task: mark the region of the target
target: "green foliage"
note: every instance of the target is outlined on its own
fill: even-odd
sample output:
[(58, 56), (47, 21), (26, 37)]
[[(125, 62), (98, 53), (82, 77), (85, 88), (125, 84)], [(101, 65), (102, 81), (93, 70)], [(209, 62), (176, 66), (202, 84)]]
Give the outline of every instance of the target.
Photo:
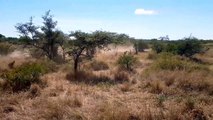
[(81, 60), (83, 60), (83, 58), (89, 58), (91, 59), (96, 52), (96, 48), (103, 49), (107, 47), (107, 45), (112, 43), (118, 39), (119, 42), (122, 37), (122, 35), (118, 35), (114, 33), (102, 31), (96, 31), (92, 33), (87, 33), (79, 31), (74, 31), (76, 32), (71, 32), (70, 36), (74, 38), (74, 39), (69, 41), (68, 43), (70, 48), (67, 53), (71, 56), (72, 56), (74, 62), (73, 68), (74, 66), (74, 72), (76, 72), (78, 71), (78, 67)]
[(165, 45), (164, 51), (166, 52), (169, 52), (173, 54), (178, 54), (178, 48), (179, 50), (178, 45), (174, 42), (170, 42), (172, 43), (168, 43), (166, 47)]
[(121, 34), (111, 33), (112, 43), (116, 45), (121, 44), (126, 44), (131, 41), (131, 40), (128, 35), (124, 34)]
[(203, 51), (203, 46), (202, 46), (200, 41), (199, 41), (195, 38), (187, 38), (182, 41), (179, 41), (179, 43), (177, 43), (177, 48), (176, 50), (178, 55), (183, 55), (187, 57), (192, 57), (194, 54), (199, 53)]
[(17, 92), (23, 90), (29, 89), (31, 85), (31, 84), (36, 83), (40, 83), (40, 76), (45, 73), (47, 72), (47, 70), (44, 65), (36, 63), (28, 63), (21, 66), (10, 71), (4, 72), (1, 76), (5, 81), (6, 79), (7, 86), (5, 87), (8, 87), (3, 89), (8, 89), (10, 88), (14, 91), (12, 92)]
[(47, 11), (45, 15), (42, 17), (43, 21), (43, 26), (39, 27), (35, 25), (34, 25), (32, 17), (31, 16), (30, 21), (24, 24), (20, 23), (15, 26), (18, 31), (22, 36), (20, 38), (19, 42), (21, 42), (36, 48), (37, 49), (42, 50), (43, 52), (49, 59), (54, 60), (54, 59), (58, 54), (58, 47), (63, 45), (63, 43), (64, 37), (60, 37), (64, 35), (61, 31), (59, 31), (56, 29), (57, 21), (54, 21), (52, 15), (50, 15), (50, 11)]
[(143, 52), (145, 48), (146, 50), (148, 48), (148, 44), (141, 40), (135, 40), (134, 43), (134, 48), (136, 52), (136, 54), (139, 52)]
[(203, 70), (207, 70), (209, 69), (205, 66), (201, 64), (195, 63), (180, 56), (175, 55), (171, 53), (161, 53), (160, 55), (159, 53), (157, 60), (154, 62), (152, 67), (157, 70), (183, 70), (187, 70), (189, 71), (201, 69)]
[(6, 37), (4, 35), (0, 34), (0, 41), (3, 41)]
[(138, 58), (134, 57), (135, 56), (129, 53), (126, 52), (122, 55), (121, 55), (117, 61), (117, 64), (121, 66), (119, 67), (122, 67), (126, 69), (131, 71), (133, 66), (137, 63), (137, 59)]
[(5, 42), (1, 42), (3, 43), (0, 43), (0, 55), (6, 55), (14, 51), (14, 47), (10, 44)]
[(154, 41), (152, 45), (152, 49), (157, 53), (165, 52), (169, 52), (175, 54), (187, 57), (191, 57), (195, 54), (200, 53), (204, 51), (202, 44), (201, 46), (202, 42), (197, 39), (192, 37), (193, 38), (185, 38), (184, 40), (172, 41), (167, 42), (161, 41)]
[(152, 48), (157, 54), (163, 52), (165, 48), (165, 44), (161, 41), (154, 40), (153, 42), (152, 40)]

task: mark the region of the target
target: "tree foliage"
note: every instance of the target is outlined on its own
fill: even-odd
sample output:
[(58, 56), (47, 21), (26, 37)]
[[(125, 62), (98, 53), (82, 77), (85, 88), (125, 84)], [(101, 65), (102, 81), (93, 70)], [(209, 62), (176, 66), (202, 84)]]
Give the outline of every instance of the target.
[(144, 52), (145, 51), (143, 50), (148, 48), (148, 44), (141, 40), (134, 40), (134, 48), (137, 55), (139, 51), (140, 52)]
[(153, 40), (152, 43), (152, 48), (156, 53), (160, 53), (164, 51), (165, 48), (165, 44), (161, 41)]
[(200, 40), (199, 42), (198, 39), (194, 38), (187, 38), (183, 40), (178, 42), (176, 47), (175, 51), (178, 55), (182, 55), (187, 57), (191, 57), (195, 54), (202, 52), (204, 50), (202, 45), (201, 44)]
[(21, 35), (21, 38), (23, 42), (42, 50), (49, 59), (53, 60), (57, 55), (57, 50), (60, 43), (58, 39), (61, 33), (61, 32), (56, 29), (57, 21), (54, 21), (52, 15), (50, 15), (50, 11), (47, 11), (43, 17), (42, 16), (43, 22), (43, 26), (39, 27), (33, 24), (33, 18), (31, 17), (29, 22), (23, 24), (21, 23), (17, 24), (16, 28)]
[(0, 34), (0, 41), (4, 40), (6, 37), (4, 35)]
[[(75, 39), (73, 39), (69, 41), (70, 49), (69, 48), (68, 53), (71, 57), (72, 56), (74, 63), (74, 72), (77, 72), (79, 64), (79, 63), (82, 59), (87, 58), (93, 57), (93, 56), (96, 52), (96, 48), (103, 49), (105, 49), (106, 48), (108, 44), (122, 40), (122, 36), (114, 33), (102, 31), (96, 31), (92, 33), (87, 33), (79, 31), (74, 31), (76, 32), (71, 32), (70, 36)], [(89, 56), (88, 54), (89, 51)]]
[(202, 45), (201, 41), (200, 41), (196, 38), (193, 37), (189, 38), (184, 38), (183, 40), (173, 41), (169, 41), (165, 42), (161, 41), (154, 41), (152, 45), (152, 49), (157, 53), (165, 52), (169, 52), (175, 54), (188, 57), (192, 57), (195, 54), (199, 53), (204, 52), (204, 49)]

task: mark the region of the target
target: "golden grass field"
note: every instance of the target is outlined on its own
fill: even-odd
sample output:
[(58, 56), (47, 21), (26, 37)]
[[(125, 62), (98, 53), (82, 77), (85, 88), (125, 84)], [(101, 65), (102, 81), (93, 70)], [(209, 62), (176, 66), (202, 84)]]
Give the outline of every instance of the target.
[[(30, 90), (18, 93), (9, 93), (2, 91), (0, 93), (0, 119), (3, 120), (213, 120), (213, 76), (212, 72), (213, 56), (212, 48), (206, 53), (202, 55), (198, 55), (203, 61), (207, 61), (210, 71), (197, 70), (190, 72), (183, 70), (154, 70), (150, 72), (149, 69), (155, 61), (148, 58), (152, 51), (150, 50), (135, 55), (139, 60), (133, 72), (127, 72), (118, 68), (116, 64), (116, 59), (126, 51), (134, 53), (133, 46), (119, 46), (115, 47), (111, 46), (111, 51), (100, 51), (96, 54), (94, 59), (98, 61), (102, 61), (109, 65), (109, 69), (95, 71), (90, 68), (91, 61), (85, 61), (81, 64), (80, 69), (88, 71), (88, 76), (82, 76), (86, 79), (91, 73), (99, 77), (106, 76), (113, 78), (123, 71), (128, 80), (122, 83), (114, 84), (105, 83), (91, 84), (67, 80), (67, 74), (71, 72), (72, 68), (70, 63), (62, 65), (60, 67), (56, 72), (45, 74), (41, 79), (46, 83), (46, 87), (40, 87), (39, 85), (35, 84), (31, 86)], [(7, 69), (9, 63), (14, 60), (16, 60), (15, 67), (23, 64), (28, 61), (34, 61), (34, 59), (29, 56), (26, 51), (16, 51), (16, 52), (0, 58), (1, 69)], [(0, 84), (3, 84), (3, 80), (0, 80)]]

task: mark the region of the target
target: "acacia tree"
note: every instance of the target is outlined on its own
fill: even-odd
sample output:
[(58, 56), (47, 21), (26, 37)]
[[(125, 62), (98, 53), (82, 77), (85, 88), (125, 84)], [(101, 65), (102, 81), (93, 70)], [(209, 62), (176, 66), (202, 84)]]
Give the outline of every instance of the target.
[[(78, 70), (78, 66), (80, 62), (80, 60), (84, 58), (88, 58), (87, 51), (93, 50), (97, 48), (102, 49), (106, 48), (107, 45), (111, 43), (116, 39), (118, 35), (114, 33), (107, 32), (101, 31), (96, 31), (90, 34), (89, 33), (85, 33), (80, 31), (77, 31), (73, 32), (69, 35), (73, 38), (76, 38), (69, 41), (70, 48), (67, 53), (71, 56), (72, 56), (74, 64), (73, 69), (74, 69), (74, 73), (76, 74)], [(90, 53), (94, 55), (96, 51), (94, 51)]]
[(25, 43), (27, 43), (27, 44), (35, 47), (42, 50), (48, 58), (52, 60), (56, 57), (57, 53), (58, 45), (59, 45), (58, 38), (61, 32), (57, 30), (56, 29), (57, 21), (54, 21), (52, 15), (50, 15), (50, 11), (47, 11), (43, 17), (42, 16), (43, 22), (43, 26), (39, 27), (33, 24), (33, 18), (31, 17), (29, 22), (23, 24), (21, 23), (17, 24), (16, 28), (21, 35), (21, 38), (24, 39)]
[(57, 42), (59, 46), (61, 49), (63, 61), (65, 61), (66, 55), (66, 49), (69, 45), (68, 44), (69, 38), (70, 40), (69, 35), (65, 34), (61, 31), (58, 31), (59, 34), (57, 38)]

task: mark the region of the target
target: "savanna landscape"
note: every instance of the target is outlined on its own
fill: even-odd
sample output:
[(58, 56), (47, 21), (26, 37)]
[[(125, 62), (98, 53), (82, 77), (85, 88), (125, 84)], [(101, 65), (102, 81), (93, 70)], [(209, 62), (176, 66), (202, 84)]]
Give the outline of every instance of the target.
[(15, 24), (15, 28), (19, 36), (17, 37), (10, 37), (0, 34), (0, 120), (213, 120), (213, 40), (206, 40), (197, 38), (191, 35), (177, 40), (172, 40), (167, 36), (154, 39), (137, 39), (126, 34), (122, 34), (114, 32), (99, 30), (92, 32), (73, 31), (66, 33), (61, 30), (57, 29), (57, 19), (53, 16), (51, 11), (47, 11), (41, 18), (42, 22), (38, 24), (34, 23), (32, 16), (29, 21)]

